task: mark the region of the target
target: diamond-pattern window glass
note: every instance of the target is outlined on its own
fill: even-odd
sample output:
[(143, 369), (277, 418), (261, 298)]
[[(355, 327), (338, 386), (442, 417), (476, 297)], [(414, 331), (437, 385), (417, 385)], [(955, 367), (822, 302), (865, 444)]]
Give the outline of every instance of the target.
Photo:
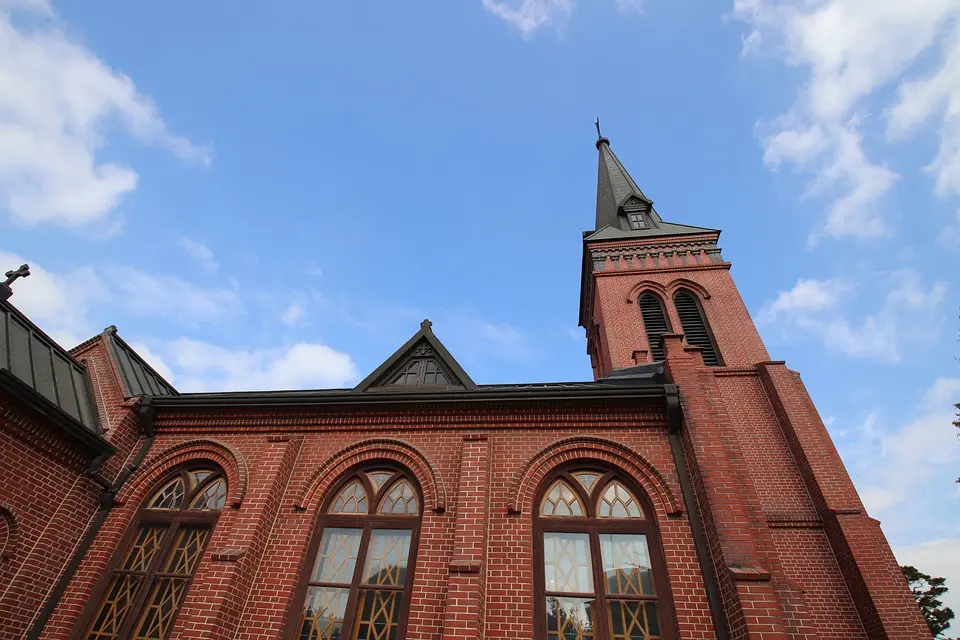
[(120, 627), (132, 605), (134, 599), (144, 577), (138, 575), (124, 574), (115, 574), (109, 584), (93, 623), (85, 638), (89, 640), (102, 640), (119, 638)]
[(412, 531), (408, 530), (376, 529), (372, 532), (362, 579), (364, 584), (368, 584), (398, 587), (403, 585), (405, 582)]
[(638, 501), (631, 491), (618, 481), (614, 480), (605, 487), (598, 503), (597, 516), (601, 518), (643, 518), (644, 514)]
[(183, 479), (179, 476), (162, 487), (154, 496), (149, 504), (149, 508), (154, 509), (178, 509), (182, 506), (184, 497), (185, 489)]
[(577, 494), (566, 481), (559, 479), (553, 483), (542, 500), (540, 511), (540, 516), (565, 517), (582, 517), (585, 511)]
[(318, 553), (311, 576), (311, 582), (318, 582), (342, 584), (350, 584), (353, 579), (362, 536), (362, 529), (326, 527), (323, 532)]
[(343, 513), (366, 514), (368, 511), (368, 502), (366, 492), (362, 484), (358, 479), (354, 479), (341, 489), (330, 508), (330, 513)]
[(163, 572), (188, 577), (193, 574), (209, 535), (209, 528), (182, 527), (177, 533), (175, 540), (163, 568)]
[(375, 490), (379, 490), (393, 475), (393, 471), (387, 471), (375, 470), (377, 471), (372, 471), (367, 474)]
[(316, 587), (309, 587), (305, 601), (298, 640), (339, 640), (342, 636), (342, 626), (350, 591), (346, 588)]
[(602, 533), (600, 537), (601, 553), (607, 592), (613, 594), (644, 595), (654, 595), (652, 568), (646, 535), (640, 534), (620, 534)]
[(416, 492), (408, 480), (404, 479), (400, 479), (392, 486), (381, 501), (378, 512), (382, 514), (416, 515), (419, 511), (418, 501)]
[(166, 640), (170, 634), (189, 582), (189, 578), (160, 577), (155, 579), (154, 584), (146, 601), (145, 605), (133, 636), (133, 640)]
[(568, 533), (546, 532), (544, 536), (544, 555), (545, 587), (547, 592), (590, 593), (594, 592), (589, 534), (585, 533)]
[(546, 627), (548, 640), (594, 640), (594, 619), (595, 601), (588, 599), (557, 597), (548, 596), (546, 600)]
[(574, 476), (586, 490), (589, 495), (594, 485), (601, 474), (599, 472), (587, 471), (579, 472), (573, 474)]
[(218, 478), (205, 487), (204, 489), (195, 496), (190, 505), (190, 509), (211, 510), (219, 510), (223, 509), (226, 499), (226, 483), (222, 478)]
[(399, 627), (402, 591), (371, 589), (360, 591), (358, 600), (356, 616), (354, 626), (353, 640), (395, 640)]
[(143, 527), (137, 533), (121, 566), (123, 570), (127, 571), (144, 573), (149, 570), (154, 558), (159, 550), (163, 536), (166, 531), (166, 527)]
[(612, 640), (655, 640), (661, 638), (661, 634), (657, 611), (657, 603), (652, 601), (632, 600), (613, 600), (608, 602), (610, 631)]

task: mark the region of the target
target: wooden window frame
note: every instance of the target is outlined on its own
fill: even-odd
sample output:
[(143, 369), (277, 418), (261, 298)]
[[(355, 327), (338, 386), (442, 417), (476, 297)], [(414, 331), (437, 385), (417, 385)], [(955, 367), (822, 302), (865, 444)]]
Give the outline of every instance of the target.
[[(662, 640), (676, 640), (678, 636), (675, 609), (668, 579), (661, 541), (653, 507), (645, 493), (628, 475), (612, 466), (591, 462), (559, 467), (543, 479), (536, 493), (533, 511), (534, 553), (534, 637), (538, 640), (547, 640), (546, 617), (546, 599), (556, 593), (560, 597), (596, 600), (593, 640), (611, 640), (607, 602), (614, 600), (656, 601), (658, 607), (661, 636)], [(601, 554), (600, 534), (645, 534), (650, 557), (655, 596), (641, 596), (622, 594), (608, 594), (603, 572), (603, 558)], [(587, 533), (589, 537), (594, 593), (557, 592), (547, 592), (545, 588), (544, 533)], [(617, 480), (633, 493), (644, 513), (644, 518), (601, 518), (596, 516), (598, 503), (605, 488), (613, 480)], [(586, 510), (586, 517), (540, 516), (541, 503), (547, 491), (557, 479), (563, 479), (577, 494)], [(582, 471), (600, 471), (589, 494), (573, 475)]]
[[(190, 505), (195, 498), (218, 479), (227, 484), (227, 476), (219, 466), (205, 461), (192, 461), (171, 471), (152, 487), (140, 504), (120, 541), (114, 550), (109, 563), (99, 579), (75, 627), (71, 640), (83, 640), (91, 632), (90, 628), (99, 612), (111, 582), (130, 549), (130, 545), (144, 526), (165, 525), (166, 529), (148, 569), (143, 574), (143, 581), (130, 605), (130, 611), (119, 627), (117, 639), (128, 640), (139, 623), (147, 600), (152, 592), (152, 584), (156, 578), (179, 577), (161, 571), (160, 567), (177, 538), (177, 531), (184, 525), (208, 529), (209, 533), (199, 554), (194, 570), (181, 600), (173, 614), (174, 626), (196, 576), (222, 510), (191, 510)], [(181, 509), (152, 509), (148, 506), (162, 488), (179, 476), (185, 483), (189, 483), (189, 473), (200, 470), (207, 470), (213, 472), (195, 487), (184, 492)]]
[[(310, 582), (324, 531), (327, 527), (361, 529), (361, 538), (342, 623), (340, 638), (344, 640), (352, 637), (357, 611), (357, 602), (360, 592), (364, 590), (363, 571), (373, 531), (379, 529), (410, 529), (411, 538), (404, 584), (401, 590), (372, 584), (367, 588), (401, 591), (400, 616), (395, 640), (404, 640), (407, 630), (424, 502), (422, 491), (413, 474), (403, 467), (387, 462), (372, 462), (356, 467), (345, 474), (330, 488), (317, 516), (307, 551), (306, 560), (295, 590), (293, 604), (287, 618), (286, 628), (281, 637), (290, 640), (299, 638), (301, 617), (309, 588), (313, 586), (326, 586), (332, 588), (346, 588), (343, 583)], [(419, 509), (416, 515), (387, 515), (377, 513), (380, 503), (397, 482), (402, 479), (406, 480), (416, 493)], [(368, 495), (368, 514), (328, 513), (329, 509), (341, 490), (354, 479), (359, 479)], [(392, 475), (378, 488), (374, 487), (367, 473), (384, 470), (391, 471)]]

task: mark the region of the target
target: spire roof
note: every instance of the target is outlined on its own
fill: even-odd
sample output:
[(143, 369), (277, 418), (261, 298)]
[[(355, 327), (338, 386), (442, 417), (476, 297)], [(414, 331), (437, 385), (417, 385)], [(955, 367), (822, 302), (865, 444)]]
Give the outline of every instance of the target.
[(682, 235), (717, 232), (715, 229), (664, 222), (653, 206), (653, 202), (643, 192), (611, 148), (609, 139), (599, 134), (596, 144), (599, 158), (596, 211), (596, 224), (594, 230), (588, 234), (588, 239), (611, 239), (625, 237), (634, 237)]

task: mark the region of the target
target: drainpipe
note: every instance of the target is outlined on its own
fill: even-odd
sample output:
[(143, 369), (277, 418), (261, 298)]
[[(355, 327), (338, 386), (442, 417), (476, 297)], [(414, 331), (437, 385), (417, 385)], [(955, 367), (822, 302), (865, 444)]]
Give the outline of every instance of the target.
[(678, 386), (673, 384), (665, 384), (669, 444), (678, 474), (681, 491), (693, 535), (696, 552), (702, 571), (709, 606), (717, 640), (729, 640), (726, 616), (722, 604), (719, 587), (699, 510), (695, 498), (689, 472), (683, 450), (680, 431), (682, 426), (683, 418)]
[(97, 471), (105, 458), (95, 459), (84, 473), (103, 488), (99, 498), (99, 508), (78, 546), (76, 552), (69, 562), (26, 637), (26, 640), (38, 640), (50, 617), (69, 585), (115, 503), (116, 496), (129, 478), (139, 467), (145, 458), (154, 440), (154, 418), (155, 410), (151, 403), (152, 397), (148, 396), (143, 398), (138, 414), (139, 422), (145, 438), (131, 463), (124, 467), (112, 484)]

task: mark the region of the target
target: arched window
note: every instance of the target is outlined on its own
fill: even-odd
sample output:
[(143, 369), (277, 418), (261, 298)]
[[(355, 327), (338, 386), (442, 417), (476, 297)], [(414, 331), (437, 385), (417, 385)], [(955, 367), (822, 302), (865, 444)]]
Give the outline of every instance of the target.
[(664, 353), (660, 338), (670, 330), (663, 304), (659, 296), (648, 291), (639, 296), (638, 303), (648, 340), (649, 348), (654, 361), (663, 361)]
[(412, 584), (422, 500), (420, 492), (413, 478), (403, 470), (382, 465), (355, 469), (339, 481), (328, 499), (309, 553), (311, 560), (310, 573), (302, 578), (293, 628), (288, 637), (299, 640), (400, 640), (404, 638)]
[(630, 481), (617, 472), (598, 468), (571, 467), (556, 471), (547, 478), (538, 494), (538, 507), (535, 515), (536, 627), (538, 640), (646, 640), (675, 638), (675, 630), (656, 524), (645, 498)]
[(720, 366), (720, 360), (717, 349), (711, 334), (701, 307), (695, 296), (687, 290), (681, 289), (674, 294), (674, 304), (682, 326), (687, 342), (691, 345), (701, 347), (704, 363), (708, 366)]
[(142, 505), (111, 563), (108, 573), (101, 584), (96, 607), (84, 626), (85, 632), (79, 637), (88, 640), (164, 640), (168, 638), (213, 528), (226, 501), (227, 485), (222, 473), (211, 467), (184, 467), (164, 479)]

